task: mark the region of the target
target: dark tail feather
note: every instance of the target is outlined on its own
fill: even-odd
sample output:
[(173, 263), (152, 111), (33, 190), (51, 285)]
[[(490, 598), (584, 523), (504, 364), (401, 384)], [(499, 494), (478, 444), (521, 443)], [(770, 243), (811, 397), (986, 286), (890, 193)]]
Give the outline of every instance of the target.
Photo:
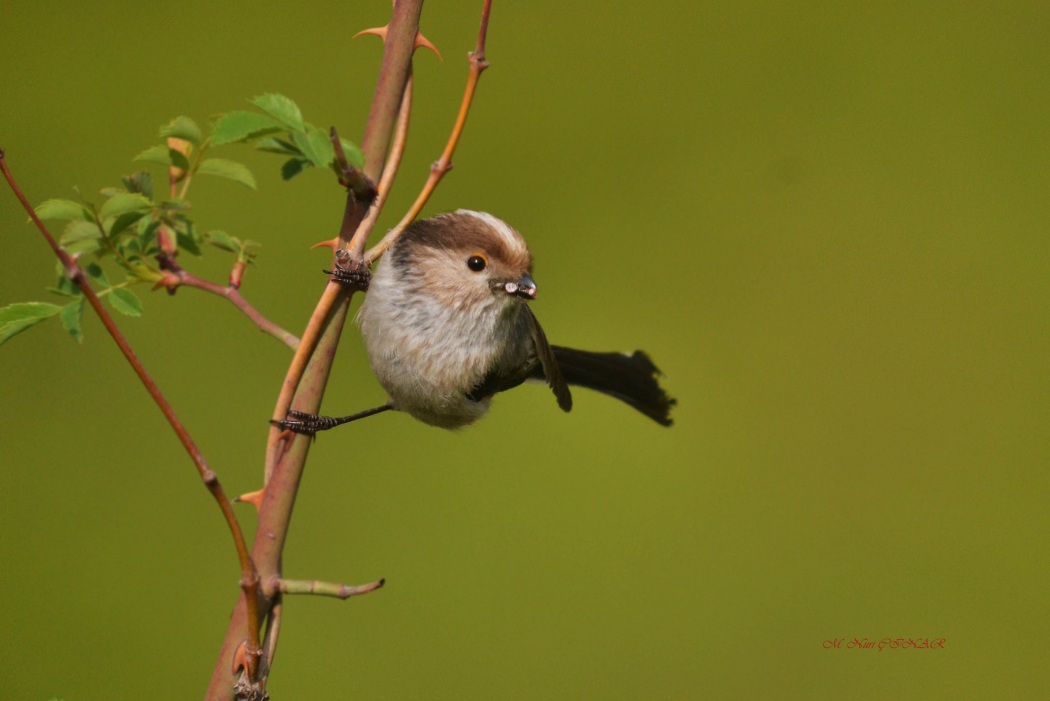
[(552, 345), (553, 352), (565, 380), (571, 385), (576, 385), (599, 391), (622, 401), (664, 426), (671, 426), (670, 410), (676, 403), (659, 385), (657, 377), (660, 373), (646, 353), (637, 350), (631, 355), (613, 352), (607, 353), (583, 351)]

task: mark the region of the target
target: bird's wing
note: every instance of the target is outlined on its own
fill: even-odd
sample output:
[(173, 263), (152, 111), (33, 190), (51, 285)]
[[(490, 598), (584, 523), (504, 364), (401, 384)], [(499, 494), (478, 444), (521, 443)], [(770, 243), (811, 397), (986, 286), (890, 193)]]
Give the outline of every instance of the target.
[(537, 319), (531, 309), (526, 304), (525, 308), (532, 338), (543, 372), (544, 377), (551, 388), (561, 409), (567, 413), (572, 409), (572, 396), (550, 345)]
[(528, 379), (540, 376), (540, 371), (554, 393), (561, 409), (567, 412), (572, 408), (572, 399), (570, 391), (544, 333), (535, 316), (527, 305), (523, 305), (525, 315), (537, 357), (527, 366), (515, 369), (513, 373), (507, 373), (505, 368), (495, 368), (491, 371), (466, 394), (467, 398), (473, 401), (480, 401), (497, 393), (517, 387)]

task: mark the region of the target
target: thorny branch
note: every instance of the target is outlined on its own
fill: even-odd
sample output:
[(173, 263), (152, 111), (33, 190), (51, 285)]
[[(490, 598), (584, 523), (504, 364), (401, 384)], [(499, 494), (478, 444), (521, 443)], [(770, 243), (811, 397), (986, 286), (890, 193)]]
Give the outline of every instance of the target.
[[(423, 189), (410, 209), (392, 230), (363, 257), (366, 265), (373, 264), (418, 215), (445, 174), (452, 169), (452, 158), (465, 125), (481, 73), (491, 65), (484, 55), (491, 4), (491, 0), (484, 1), (476, 49), (468, 54), (469, 66), (468, 80), (456, 121), (441, 157), (432, 165), (430, 175)], [(341, 250), (348, 251), (350, 261), (360, 260), (368, 236), (374, 227), (398, 170), (407, 138), (411, 107), (412, 77), (410, 72), (406, 82), (394, 137), (378, 188), (378, 197), (354, 235), (347, 250), (339, 248), (343, 235), (323, 244), (337, 253)], [(330, 283), (309, 322), (303, 337), (303, 344), (289, 369), (273, 417), (276, 422), (283, 419), (291, 405), (291, 400), (305, 367), (305, 362), (328, 315), (339, 297), (340, 289), (335, 283)], [(281, 450), (280, 433), (275, 428), (271, 432), (270, 453)], [(416, 45), (436, 50), (422, 35), (417, 35)], [(387, 27), (362, 33), (374, 33), (386, 39)], [(270, 474), (272, 461), (268, 459), (266, 477)]]
[[(281, 556), (310, 443), (305, 437), (288, 440), (277, 429), (271, 429), (267, 454), (266, 474), (253, 553), (263, 583), (264, 611), (266, 618), (266, 634), (259, 674), (245, 679), (238, 653), (244, 630), (252, 616), (242, 594), (234, 611), (207, 695), (207, 699), (231, 699), (235, 693), (231, 688), (239, 672), (238, 688), (255, 693), (263, 689), (275, 652), (283, 609), (282, 594), (274, 585), (281, 580)], [(417, 35), (423, 0), (397, 0), (385, 39), (383, 59), (369, 118), (361, 144), (365, 162), (363, 173), (371, 182), (379, 181), (402, 105)], [(296, 409), (311, 413), (318, 412), (353, 292), (329, 281), (311, 319), (311, 328), (304, 335), (280, 392), (274, 417), (281, 420), (293, 403)], [(338, 252), (348, 250), (349, 241), (368, 215), (368, 210), (358, 205), (356, 193), (349, 191), (334, 264), (341, 262)], [(363, 266), (363, 260), (349, 260), (350, 265)]]
[[(303, 373), (332, 309), (343, 293), (341, 285), (329, 282), (305, 329), (301, 343), (289, 367), (276, 404), (273, 420), (281, 420), (286, 416)], [(351, 257), (359, 257), (368, 233), (372, 229), (385, 202), (398, 170), (407, 138), (412, 92), (412, 80), (410, 74), (403, 96), (394, 138), (378, 187), (377, 198), (361, 223), (351, 245), (357, 254), (351, 253)], [(269, 481), (270, 475), (280, 452), (284, 449), (283, 434), (277, 430), (272, 430), (267, 454), (265, 482)], [(321, 244), (338, 251), (339, 240), (338, 236), (331, 241)]]
[(481, 75), (490, 65), (485, 56), (485, 48), (491, 4), (491, 0), (484, 0), (481, 23), (475, 50), (468, 54), (469, 70), (467, 83), (457, 118), (443, 152), (438, 160), (431, 167), (429, 177), (415, 202), (397, 225), (376, 245), (365, 256), (366, 263), (371, 264), (381, 256), (419, 214), (446, 173), (452, 169), (452, 158), (466, 123), (479, 80)]

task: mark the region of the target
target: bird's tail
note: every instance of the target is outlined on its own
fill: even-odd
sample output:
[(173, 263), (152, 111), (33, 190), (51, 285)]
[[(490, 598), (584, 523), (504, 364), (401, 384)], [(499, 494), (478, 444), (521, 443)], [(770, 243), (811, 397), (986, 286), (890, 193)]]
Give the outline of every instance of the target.
[(558, 346), (550, 346), (567, 383), (599, 391), (620, 400), (664, 426), (669, 426), (674, 422), (670, 417), (670, 409), (677, 403), (659, 385), (657, 378), (660, 372), (645, 352), (639, 351), (630, 354), (611, 352), (607, 353), (584, 351)]

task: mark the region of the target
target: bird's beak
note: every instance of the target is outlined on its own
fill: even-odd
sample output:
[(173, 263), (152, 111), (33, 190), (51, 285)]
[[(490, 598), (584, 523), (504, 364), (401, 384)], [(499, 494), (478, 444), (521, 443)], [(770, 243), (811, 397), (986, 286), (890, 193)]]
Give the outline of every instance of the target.
[(506, 293), (512, 295), (524, 298), (528, 300), (535, 299), (537, 292), (537, 285), (530, 275), (525, 274), (519, 280), (506, 282), (503, 287)]

